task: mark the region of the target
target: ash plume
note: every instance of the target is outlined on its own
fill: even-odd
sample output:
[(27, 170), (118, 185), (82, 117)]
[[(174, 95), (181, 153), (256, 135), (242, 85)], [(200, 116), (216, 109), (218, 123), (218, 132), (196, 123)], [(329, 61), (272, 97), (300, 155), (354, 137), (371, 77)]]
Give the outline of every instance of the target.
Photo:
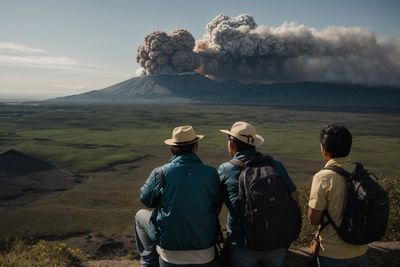
[(179, 29), (168, 35), (167, 33), (159, 31), (153, 32), (146, 36), (144, 44), (138, 47), (137, 52), (136, 60), (142, 68), (137, 73), (137, 75), (155, 74), (162, 73), (176, 73), (195, 70), (199, 66), (200, 62), (199, 55), (193, 51), (195, 44), (195, 40), (191, 34), (187, 30)]
[(321, 30), (317, 30), (297, 23), (287, 22), (278, 27), (258, 26), (251, 15), (241, 15), (231, 18), (225, 15), (217, 15), (207, 26), (202, 40), (197, 41), (195, 50), (201, 58), (201, 65), (197, 71), (203, 74), (216, 79), (233, 79), (246, 82), (304, 81), (324, 81), (367, 84), (400, 85), (400, 39), (380, 40), (371, 32), (365, 29), (357, 27), (348, 28), (344, 27), (331, 27)]

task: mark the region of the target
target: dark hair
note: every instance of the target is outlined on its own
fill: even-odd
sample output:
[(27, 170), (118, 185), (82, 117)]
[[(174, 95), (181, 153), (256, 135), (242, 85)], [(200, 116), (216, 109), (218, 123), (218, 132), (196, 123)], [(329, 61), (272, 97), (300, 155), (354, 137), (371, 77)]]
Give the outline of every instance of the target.
[(229, 137), (228, 137), (230, 141), (236, 144), (237, 150), (237, 151), (241, 151), (249, 149), (254, 149), (255, 147), (255, 146), (248, 144), (234, 137), (229, 135)]
[(352, 143), (352, 136), (350, 132), (346, 127), (334, 124), (329, 124), (321, 128), (320, 135), (320, 142), (325, 149), (330, 155), (333, 158), (343, 157), (347, 156), (350, 152)]
[(173, 155), (180, 155), (186, 153), (190, 153), (192, 152), (195, 145), (197, 145), (197, 142), (195, 142), (190, 144), (178, 146), (172, 146), (171, 145), (170, 150)]

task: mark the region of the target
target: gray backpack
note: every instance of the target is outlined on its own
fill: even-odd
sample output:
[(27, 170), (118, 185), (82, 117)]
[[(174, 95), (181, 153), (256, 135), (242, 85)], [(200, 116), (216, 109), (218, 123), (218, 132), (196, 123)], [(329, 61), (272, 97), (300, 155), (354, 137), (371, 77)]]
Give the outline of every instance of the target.
[(239, 178), (239, 199), (241, 203), (241, 213), (245, 237), (245, 245), (252, 250), (270, 250), (287, 247), (298, 237), (301, 229), (301, 212), (296, 202), (292, 199), (287, 186), (280, 174), (273, 168), (275, 161), (270, 157), (258, 153), (249, 161), (244, 163), (234, 159), (231, 163), (242, 168)]
[(326, 213), (329, 221), (343, 241), (351, 244), (360, 245), (367, 244), (380, 239), (385, 235), (389, 217), (389, 199), (387, 194), (380, 185), (371, 178), (369, 174), (360, 163), (356, 163), (356, 169), (352, 174), (337, 166), (329, 166), (325, 168), (336, 172), (345, 178), (347, 186), (347, 200), (344, 208), (342, 220), (340, 225), (336, 225), (327, 211)]

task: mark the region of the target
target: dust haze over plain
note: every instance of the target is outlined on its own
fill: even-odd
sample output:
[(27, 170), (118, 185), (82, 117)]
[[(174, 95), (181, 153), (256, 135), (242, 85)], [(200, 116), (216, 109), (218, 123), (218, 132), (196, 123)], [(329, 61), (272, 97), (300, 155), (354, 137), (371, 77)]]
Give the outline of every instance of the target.
[(145, 43), (137, 49), (137, 61), (142, 67), (139, 71), (142, 75), (162, 73), (176, 73), (188, 71), (194, 71), (216, 80), (224, 80), (231, 79), (243, 82), (257, 82), (262, 83), (296, 81), (316, 81), (373, 85), (400, 85), (400, 37), (396, 37), (387, 39), (379, 38), (372, 32), (366, 29), (357, 27), (342, 27), (336, 26), (319, 30), (293, 22), (284, 22), (281, 26), (275, 27), (257, 25), (254, 18), (250, 15), (244, 14), (233, 18), (221, 13), (208, 23), (202, 39), (195, 41), (192, 35), (186, 30), (177, 30), (170, 34), (163, 32), (153, 32), (145, 37)]

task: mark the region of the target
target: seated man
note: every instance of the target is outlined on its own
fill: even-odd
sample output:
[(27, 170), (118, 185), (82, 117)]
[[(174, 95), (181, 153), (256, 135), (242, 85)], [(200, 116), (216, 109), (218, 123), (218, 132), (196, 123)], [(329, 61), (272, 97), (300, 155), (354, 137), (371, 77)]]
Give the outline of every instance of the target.
[(217, 171), (212, 167), (203, 164), (196, 154), (198, 150), (198, 143), (204, 136), (196, 134), (192, 126), (180, 126), (173, 129), (172, 138), (164, 141), (170, 148), (172, 157), (167, 164), (154, 169), (143, 186), (140, 190), (140, 198), (143, 204), (150, 208), (154, 208), (153, 212), (143, 209), (138, 211), (135, 217), (136, 229), (136, 245), (141, 257), (141, 266), (186, 266), (194, 264), (198, 266), (211, 266), (214, 256), (214, 249), (218, 228), (218, 211), (220, 207), (220, 183)]
[[(228, 153), (232, 160), (221, 164), (218, 170), (223, 187), (223, 191), (224, 201), (229, 211), (227, 221), (228, 238), (230, 245), (232, 267), (239, 267), (243, 266), (250, 267), (257, 266), (274, 267), (283, 266), (285, 254), (285, 244), (278, 248), (258, 250), (249, 247), (246, 241), (242, 202), (241, 197), (241, 190), (243, 182), (239, 178), (243, 169), (244, 168), (259, 158), (263, 158), (262, 154), (256, 151), (256, 147), (264, 144), (264, 139), (256, 133), (256, 128), (252, 125), (246, 122), (237, 122), (232, 125), (231, 130), (222, 130), (220, 131), (228, 135), (227, 147)], [(295, 216), (299, 227), (301, 218), (298, 206), (298, 192), (294, 184), (282, 164), (271, 157), (264, 157), (269, 159), (268, 165), (279, 175), (279, 180), (282, 179), (282, 191), (288, 201), (297, 202), (296, 206)], [(290, 218), (284, 217), (286, 221)], [(282, 199), (279, 195), (277, 199)]]

